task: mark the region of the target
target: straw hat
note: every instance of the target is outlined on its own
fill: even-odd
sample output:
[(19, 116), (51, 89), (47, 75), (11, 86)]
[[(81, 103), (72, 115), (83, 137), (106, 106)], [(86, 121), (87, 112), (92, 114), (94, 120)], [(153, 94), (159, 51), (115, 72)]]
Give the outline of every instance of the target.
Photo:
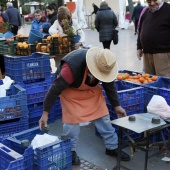
[(109, 82), (113, 81), (116, 77), (118, 73), (118, 68), (116, 58), (114, 54), (108, 49), (103, 49), (95, 47), (90, 49), (89, 49), (86, 54), (86, 60), (87, 66), (89, 70), (92, 74), (94, 77), (103, 82)]

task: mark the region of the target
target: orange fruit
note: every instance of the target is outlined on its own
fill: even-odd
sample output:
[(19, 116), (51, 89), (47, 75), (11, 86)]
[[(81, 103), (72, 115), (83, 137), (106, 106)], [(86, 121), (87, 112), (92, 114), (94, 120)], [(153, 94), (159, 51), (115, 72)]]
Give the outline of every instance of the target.
[(122, 76), (123, 81), (124, 80), (126, 79), (126, 75), (124, 73)]
[(143, 76), (145, 79), (146, 75), (147, 74), (142, 74), (142, 78)]
[(151, 80), (154, 81), (156, 81), (158, 78), (158, 76), (152, 76)]
[(126, 77), (126, 79), (129, 78), (129, 74), (127, 73), (125, 73)]
[(118, 75), (117, 78), (118, 80), (122, 80), (122, 75)]
[(150, 77), (150, 74), (145, 74), (146, 77)]
[(142, 76), (139, 80), (142, 84), (145, 80)]

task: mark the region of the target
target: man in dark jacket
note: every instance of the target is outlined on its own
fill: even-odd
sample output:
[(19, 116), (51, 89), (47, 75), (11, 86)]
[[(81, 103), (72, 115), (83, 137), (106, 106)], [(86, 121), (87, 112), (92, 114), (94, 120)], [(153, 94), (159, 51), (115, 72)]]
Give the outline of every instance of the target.
[(9, 2), (7, 4), (6, 3), (7, 9), (5, 13), (8, 17), (9, 19), (9, 23), (11, 30), (11, 32), (15, 35), (17, 35), (18, 29), (20, 29), (22, 24), (21, 19), (20, 13), (19, 13), (18, 9), (14, 8), (12, 3), (10, 2)]
[(140, 15), (143, 9), (143, 6), (142, 6), (140, 1), (139, 0), (137, 4), (134, 8), (134, 10), (132, 16), (132, 21), (134, 18), (135, 22), (135, 36), (137, 33), (137, 27)]
[(100, 5), (100, 9), (98, 11), (96, 15), (95, 22), (95, 27), (99, 33), (99, 41), (103, 43), (103, 47), (109, 49), (110, 49), (110, 45), (113, 38), (113, 29), (114, 31), (118, 24), (118, 23), (116, 15), (114, 13), (108, 5), (109, 4), (105, 1), (102, 1)]
[(91, 14), (91, 15), (96, 14), (99, 9), (98, 6), (93, 3), (92, 5), (94, 9), (92, 13)]

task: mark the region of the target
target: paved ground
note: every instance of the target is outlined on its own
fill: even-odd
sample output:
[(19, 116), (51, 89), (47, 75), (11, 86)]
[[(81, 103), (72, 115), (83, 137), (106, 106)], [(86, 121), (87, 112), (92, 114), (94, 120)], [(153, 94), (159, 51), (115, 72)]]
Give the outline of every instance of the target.
[[(103, 170), (112, 170), (116, 163), (116, 159), (109, 156), (105, 154), (105, 149), (104, 145), (103, 140), (95, 135), (95, 129), (93, 125), (89, 125), (87, 126), (81, 127), (80, 137), (77, 148), (77, 152), (81, 159), (81, 166), (73, 166), (72, 170), (83, 170), (88, 169), (88, 170), (92, 169)], [(142, 61), (139, 61), (136, 56), (136, 37), (132, 28), (127, 30), (119, 30), (119, 44), (115, 46), (112, 43), (111, 49), (117, 57), (118, 61), (119, 69), (125, 70), (142, 71)], [(123, 162), (123, 164), (132, 170), (143, 170), (144, 160), (144, 153), (141, 151), (136, 151), (134, 158), (129, 162)], [(148, 170), (170, 170), (170, 164), (160, 160), (165, 156), (162, 154), (149, 160)], [(85, 30), (86, 38), (86, 43), (90, 44), (97, 47), (102, 47), (102, 43), (99, 43), (98, 36), (98, 32), (90, 30)], [(62, 131), (62, 124), (61, 120), (57, 120), (56, 122), (50, 125), (50, 130), (52, 134), (60, 135)], [(23, 33), (29, 35), (30, 26), (25, 26), (18, 32)], [(51, 63), (53, 71), (56, 70), (53, 59), (51, 59)], [(130, 154), (130, 148), (126, 147), (125, 151)], [(159, 148), (151, 148), (151, 153)]]

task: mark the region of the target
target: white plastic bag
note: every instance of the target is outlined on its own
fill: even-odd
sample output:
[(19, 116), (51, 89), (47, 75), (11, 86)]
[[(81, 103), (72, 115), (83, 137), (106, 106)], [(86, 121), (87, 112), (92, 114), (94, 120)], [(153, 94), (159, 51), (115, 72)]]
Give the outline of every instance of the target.
[(0, 85), (0, 97), (6, 97), (6, 90), (10, 88), (11, 84), (15, 81), (11, 79), (11, 78), (7, 76), (6, 75), (4, 79), (2, 79), (3, 83), (4, 84)]
[[(32, 141), (31, 144), (34, 150), (39, 147), (41, 147), (51, 143), (59, 141), (59, 138), (57, 136), (53, 136), (48, 134), (39, 135), (37, 134)], [(58, 147), (60, 146), (59, 144)]]
[(170, 118), (170, 107), (167, 103), (165, 99), (161, 96), (157, 95), (154, 95), (150, 101), (147, 107), (147, 112), (150, 113), (156, 114), (163, 118), (164, 119)]
[(129, 25), (129, 29), (134, 28), (134, 22), (132, 20)]

